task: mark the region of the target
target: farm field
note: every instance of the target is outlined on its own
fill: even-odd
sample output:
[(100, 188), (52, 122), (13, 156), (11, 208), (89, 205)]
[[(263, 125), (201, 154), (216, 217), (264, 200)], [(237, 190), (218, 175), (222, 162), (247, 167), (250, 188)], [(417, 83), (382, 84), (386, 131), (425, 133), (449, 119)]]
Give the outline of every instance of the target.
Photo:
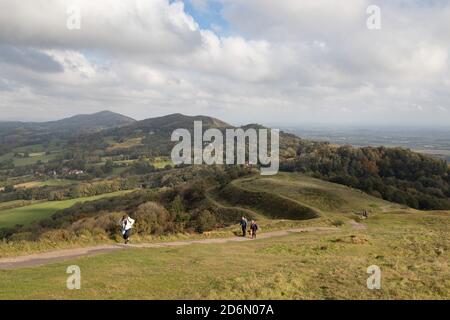
[(28, 157), (15, 157), (13, 153), (8, 153), (0, 157), (0, 161), (4, 161), (7, 160), (12, 159), (15, 166), (19, 167), (28, 165), (35, 164), (39, 161), (45, 163), (56, 158), (57, 157), (59, 153), (57, 152), (53, 152), (49, 154), (47, 154), (44, 152), (37, 152), (35, 153), (30, 153)]
[[(120, 191), (96, 196), (59, 201), (48, 201), (41, 203), (10, 209), (0, 210), (0, 227), (10, 227), (17, 224), (26, 225), (39, 220), (50, 217), (54, 213), (59, 210), (67, 208), (78, 202), (90, 201), (102, 198), (117, 196), (129, 192), (131, 191)], [(6, 206), (6, 203), (1, 204)]]

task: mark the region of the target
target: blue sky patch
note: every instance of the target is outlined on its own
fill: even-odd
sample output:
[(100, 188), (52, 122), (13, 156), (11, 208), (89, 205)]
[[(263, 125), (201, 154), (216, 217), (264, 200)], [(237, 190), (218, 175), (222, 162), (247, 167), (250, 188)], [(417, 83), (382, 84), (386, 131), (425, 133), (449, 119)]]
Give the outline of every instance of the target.
[(215, 32), (220, 35), (226, 35), (229, 30), (229, 26), (227, 21), (223, 18), (222, 13), (222, 3), (215, 1), (206, 1), (205, 8), (198, 8), (189, 0), (183, 1), (185, 7), (185, 11), (194, 18), (195, 21), (199, 24), (202, 29), (209, 29)]

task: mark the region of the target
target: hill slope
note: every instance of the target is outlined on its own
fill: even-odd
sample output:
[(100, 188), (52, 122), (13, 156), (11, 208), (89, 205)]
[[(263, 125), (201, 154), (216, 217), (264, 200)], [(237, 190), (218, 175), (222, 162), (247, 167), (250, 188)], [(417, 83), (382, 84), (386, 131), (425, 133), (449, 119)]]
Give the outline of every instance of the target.
[(0, 150), (8, 148), (10, 149), (17, 146), (38, 144), (47, 141), (52, 137), (56, 137), (62, 139), (78, 135), (82, 133), (97, 132), (105, 129), (127, 125), (135, 122), (137, 120), (109, 111), (103, 111), (92, 114), (76, 115), (72, 117), (55, 121), (43, 122), (0, 122)]
[[(378, 197), (415, 208), (428, 210), (439, 209), (450, 209), (450, 171), (447, 162), (400, 148), (333, 146), (328, 143), (305, 140), (294, 135), (280, 132), (280, 170), (289, 172), (293, 171), (309, 174), (321, 179), (330, 181), (356, 188)], [(11, 129), (12, 124), (0, 125), (0, 155), (17, 152), (13, 147), (20, 145), (44, 144), (45, 150), (54, 139), (65, 150), (69, 149), (74, 154), (83, 154), (86, 159), (98, 156), (125, 160), (169, 156), (175, 143), (171, 141), (171, 135), (174, 130), (182, 128), (193, 131), (194, 121), (202, 121), (203, 129), (216, 128), (222, 130), (235, 127), (218, 119), (205, 116), (190, 116), (175, 114), (138, 121), (109, 112), (102, 112), (92, 115), (82, 115), (49, 123), (37, 124), (28, 124)], [(2, 163), (0, 157), (0, 168), (10, 169), (14, 166), (10, 162)], [(252, 124), (241, 128), (260, 128), (263, 126)]]
[(43, 123), (43, 126), (49, 128), (49, 130), (55, 130), (75, 128), (83, 130), (100, 130), (102, 129), (128, 125), (136, 122), (136, 120), (126, 116), (116, 113), (109, 111), (103, 111), (92, 114), (86, 114), (76, 115), (71, 117), (56, 121)]
[(240, 179), (234, 182), (235, 186), (251, 191), (271, 193), (277, 195), (294, 200), (313, 208), (318, 211), (324, 213), (357, 213), (363, 210), (376, 211), (394, 210), (400, 208), (400, 205), (395, 204), (369, 195), (361, 191), (345, 186), (317, 179), (300, 174), (294, 173), (281, 173), (272, 177), (257, 177)]

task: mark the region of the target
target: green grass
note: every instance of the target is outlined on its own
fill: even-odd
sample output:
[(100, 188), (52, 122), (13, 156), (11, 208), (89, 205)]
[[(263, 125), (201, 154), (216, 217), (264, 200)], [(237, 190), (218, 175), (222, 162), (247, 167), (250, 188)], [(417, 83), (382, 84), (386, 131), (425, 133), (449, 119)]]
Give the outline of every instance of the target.
[[(9, 159), (13, 159), (14, 165), (17, 167), (29, 165), (37, 163), (39, 160), (44, 163), (54, 159), (58, 156), (60, 150), (50, 149), (51, 153), (47, 155), (45, 151), (47, 151), (42, 145), (38, 144), (36, 145), (32, 145), (15, 148), (12, 152), (5, 154), (0, 156), (0, 162)], [(24, 153), (29, 152), (29, 157), (24, 158), (20, 157), (14, 157), (14, 153)]]
[(50, 201), (17, 208), (2, 210), (0, 212), (0, 228), (7, 227), (11, 227), (17, 225), (17, 224), (26, 225), (36, 221), (44, 219), (49, 217), (57, 211), (71, 206), (78, 202), (90, 201), (102, 198), (121, 195), (130, 191), (117, 191), (119, 192), (110, 193), (96, 196), (73, 199), (61, 201)]
[(11, 153), (5, 153), (7, 154), (0, 155), (0, 162), (7, 160), (13, 157), (13, 153), (9, 152)]
[(159, 169), (163, 168), (167, 165), (173, 165), (173, 162), (169, 159), (160, 157), (156, 157), (154, 161), (151, 161), (151, 164), (157, 168)]
[[(86, 257), (40, 267), (4, 271), (0, 271), (0, 299), (215, 299), (439, 299), (450, 299), (449, 236), (449, 221), (447, 213), (409, 214), (385, 214), (367, 222), (367, 230), (352, 230), (344, 227), (340, 232), (327, 234), (307, 233), (241, 243), (194, 245), (180, 247), (151, 249), (131, 249), (90, 257)], [(81, 268), (81, 290), (66, 290), (66, 267), (73, 264)], [(366, 288), (367, 266), (378, 265), (382, 273), (382, 290), (370, 290)]]
[(28, 165), (35, 164), (39, 161), (43, 162), (44, 163), (48, 162), (51, 160), (55, 159), (58, 155), (58, 153), (44, 154), (46, 153), (33, 153), (35, 154), (30, 154), (30, 156), (25, 158), (20, 158), (14, 157), (14, 165), (19, 167)]
[(44, 152), (45, 150), (44, 146), (41, 144), (37, 144), (33, 145), (29, 145), (15, 148), (14, 151), (15, 152), (27, 152), (27, 151), (31, 153)]
[(38, 152), (40, 153), (31, 153), (29, 157), (24, 158), (18, 157), (14, 157), (14, 153), (3, 154), (5, 155), (0, 156), (0, 161), (8, 160), (9, 159), (13, 159), (14, 165), (17, 167), (29, 165), (34, 164), (36, 164), (39, 160), (45, 163), (56, 158), (58, 155), (58, 153), (52, 153), (48, 155), (44, 153)]
[(36, 202), (40, 202), (41, 201), (25, 200), (12, 200), (14, 201), (0, 202), (0, 213), (2, 210), (15, 208), (30, 205)]
[(345, 186), (324, 181), (299, 174), (280, 173), (272, 177), (256, 177), (248, 179), (242, 179), (235, 182), (236, 185), (249, 190), (269, 192), (289, 198), (317, 209), (323, 212), (346, 213), (352, 213), (364, 210), (380, 211), (400, 208), (400, 206), (366, 194), (358, 190)]
[(47, 186), (65, 186), (73, 184), (77, 183), (76, 182), (72, 180), (62, 179), (48, 179), (50, 180), (38, 181), (31, 181), (22, 183), (15, 185), (15, 188), (31, 188)]
[(131, 138), (120, 143), (116, 142), (111, 139), (106, 139), (106, 141), (109, 145), (106, 150), (111, 151), (119, 149), (126, 149), (142, 145), (142, 137), (139, 137), (135, 138)]
[(247, 188), (239, 186), (237, 183), (231, 183), (223, 189), (217, 192), (219, 196), (234, 206), (239, 206), (255, 210), (267, 218), (278, 219), (304, 220), (307, 219), (317, 218), (321, 215), (316, 209), (290, 198), (274, 193), (269, 190), (251, 190)]

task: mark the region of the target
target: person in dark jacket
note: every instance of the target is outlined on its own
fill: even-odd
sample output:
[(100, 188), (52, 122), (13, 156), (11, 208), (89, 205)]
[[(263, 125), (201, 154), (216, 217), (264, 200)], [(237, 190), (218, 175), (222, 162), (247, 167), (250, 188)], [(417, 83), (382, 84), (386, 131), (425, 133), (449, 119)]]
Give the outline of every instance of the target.
[(240, 223), (242, 229), (243, 237), (247, 236), (246, 235), (247, 223), (247, 219), (244, 217), (242, 217)]
[(258, 227), (255, 221), (253, 220), (252, 219), (250, 227), (252, 238), (252, 239), (256, 238), (256, 233), (258, 229)]

